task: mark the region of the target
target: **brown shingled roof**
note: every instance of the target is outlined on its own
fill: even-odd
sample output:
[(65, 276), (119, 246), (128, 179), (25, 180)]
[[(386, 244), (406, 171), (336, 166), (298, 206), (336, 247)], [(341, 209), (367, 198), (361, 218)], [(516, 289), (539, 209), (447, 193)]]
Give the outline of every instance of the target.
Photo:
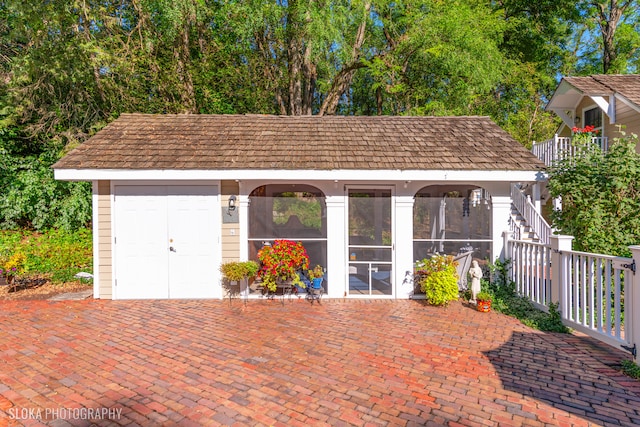
[(213, 170), (257, 169), (320, 170), (534, 170), (544, 167), (532, 154), (487, 117), (309, 116), (300, 117), (256, 115), (160, 115), (124, 114), (55, 164), (54, 169)]
[(601, 95), (608, 95), (618, 93), (636, 105), (640, 106), (640, 75), (635, 74), (621, 75), (595, 75), (583, 77), (564, 77), (566, 81), (584, 94), (596, 96)]

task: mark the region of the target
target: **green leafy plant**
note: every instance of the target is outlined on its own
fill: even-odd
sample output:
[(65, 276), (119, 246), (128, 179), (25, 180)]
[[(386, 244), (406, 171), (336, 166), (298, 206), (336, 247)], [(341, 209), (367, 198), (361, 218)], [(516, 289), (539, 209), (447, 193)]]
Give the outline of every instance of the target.
[(637, 364), (630, 360), (624, 359), (621, 363), (623, 372), (627, 375), (631, 377), (636, 379), (640, 379), (640, 368)]
[(232, 262), (228, 262), (221, 265), (220, 270), (224, 277), (231, 281), (235, 281), (236, 282), (246, 278), (254, 277), (257, 273), (259, 269), (259, 265), (254, 261), (245, 261), (241, 262), (236, 261)]
[(441, 255), (435, 255), (430, 258), (426, 258), (419, 262), (417, 274), (419, 278), (420, 289), (424, 292), (428, 302), (432, 305), (440, 306), (447, 305), (452, 301), (457, 300), (459, 295), (458, 282), (458, 278), (456, 268), (457, 264), (451, 256)]
[(489, 293), (492, 297), (492, 310), (517, 318), (524, 324), (532, 328), (544, 331), (567, 333), (571, 331), (563, 323), (558, 309), (558, 305), (551, 303), (547, 313), (536, 308), (530, 300), (517, 294), (515, 283), (509, 279), (509, 273), (511, 260), (500, 261), (496, 260), (494, 264), (489, 264), (492, 278), (491, 281), (482, 280), (481, 285), (483, 291)]
[(5, 259), (0, 260), (0, 274), (6, 277), (9, 282), (12, 282), (12, 279), (24, 273), (25, 267), (26, 257), (23, 253), (19, 252), (15, 252), (10, 256)]
[(256, 276), (260, 268), (259, 264), (254, 261), (250, 260), (248, 261), (244, 261), (243, 264), (246, 274), (247, 278), (251, 278)]
[(317, 265), (312, 269), (307, 270), (307, 275), (310, 280), (312, 280), (316, 278), (320, 278), (324, 276), (324, 270), (321, 265)]
[(493, 297), (492, 296), (489, 292), (481, 291), (476, 296), (476, 300), (479, 301), (492, 301)]
[(92, 235), (90, 230), (86, 229), (71, 231), (60, 230), (49, 230), (45, 232), (15, 231), (0, 231), (0, 256), (4, 256), (6, 260), (10, 254), (21, 252), (25, 255), (23, 275), (28, 277), (36, 275), (48, 277), (53, 283), (71, 282), (75, 280), (74, 275), (81, 271), (92, 271)]
[(289, 281), (294, 285), (304, 288), (305, 285), (298, 275), (298, 272), (308, 269), (309, 265), (309, 258), (306, 250), (301, 242), (295, 242), (288, 240), (275, 240), (273, 244), (269, 246), (265, 246), (258, 251), (258, 257), (262, 263), (258, 275), (262, 280), (263, 285), (272, 292), (276, 290), (278, 281), (284, 282)]
[(611, 144), (607, 153), (603, 154), (600, 150), (589, 150), (585, 154), (560, 162), (549, 169), (549, 181), (548, 185), (551, 197), (562, 197), (562, 209), (552, 212), (553, 224), (561, 233), (574, 236), (573, 246), (575, 250), (588, 252), (612, 254), (619, 256), (630, 256), (629, 246), (636, 244), (640, 235), (640, 154), (635, 151), (639, 138), (635, 135), (628, 136), (622, 132), (623, 137), (615, 139)]

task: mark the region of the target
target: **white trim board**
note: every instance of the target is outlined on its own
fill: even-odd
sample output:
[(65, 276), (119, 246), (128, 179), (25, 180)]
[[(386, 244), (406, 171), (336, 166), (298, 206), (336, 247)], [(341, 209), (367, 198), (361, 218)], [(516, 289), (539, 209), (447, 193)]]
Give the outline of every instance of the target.
[(56, 180), (79, 181), (108, 180), (146, 180), (150, 181), (183, 180), (266, 180), (273, 181), (277, 180), (297, 182), (304, 181), (310, 182), (317, 181), (348, 181), (353, 182), (382, 181), (472, 181), (513, 182), (544, 181), (548, 178), (543, 170), (526, 170), (522, 171), (500, 170), (284, 170), (280, 169), (276, 170), (111, 170), (89, 169), (54, 169)]

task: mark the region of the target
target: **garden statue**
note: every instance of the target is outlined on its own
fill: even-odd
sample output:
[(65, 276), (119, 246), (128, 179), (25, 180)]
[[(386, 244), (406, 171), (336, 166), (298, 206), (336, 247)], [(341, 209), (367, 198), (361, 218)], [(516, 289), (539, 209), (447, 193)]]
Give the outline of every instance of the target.
[(479, 266), (477, 260), (472, 261), (472, 266), (469, 270), (469, 274), (471, 277), (471, 282), (472, 300), (475, 302), (477, 294), (481, 291), (481, 287), (480, 280), (483, 276), (482, 270)]

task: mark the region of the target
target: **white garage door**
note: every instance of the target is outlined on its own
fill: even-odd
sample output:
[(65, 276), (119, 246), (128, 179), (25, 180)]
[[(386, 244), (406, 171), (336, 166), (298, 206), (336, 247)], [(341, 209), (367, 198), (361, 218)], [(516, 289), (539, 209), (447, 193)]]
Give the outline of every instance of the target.
[(211, 298), (220, 296), (220, 291), (214, 284), (218, 264), (217, 247), (217, 188), (213, 186), (163, 185), (146, 186), (130, 185), (117, 185), (115, 189), (114, 215), (115, 229), (115, 275), (116, 279), (115, 298), (121, 299), (164, 298)]

